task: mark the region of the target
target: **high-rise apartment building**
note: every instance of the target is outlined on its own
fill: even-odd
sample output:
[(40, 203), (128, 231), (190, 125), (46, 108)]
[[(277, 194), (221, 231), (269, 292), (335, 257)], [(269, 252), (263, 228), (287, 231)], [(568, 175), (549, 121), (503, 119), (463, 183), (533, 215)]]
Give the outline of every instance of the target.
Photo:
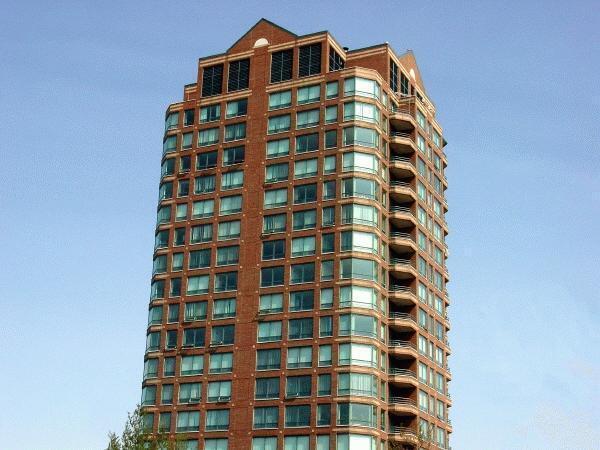
[(184, 436), (186, 450), (361, 450), (449, 448), (448, 333), (447, 261), (444, 139), (412, 53), (396, 54), (387, 43), (355, 50), (344, 49), (327, 31), (300, 36), (262, 19), (224, 53), (199, 59), (197, 81), (184, 87), (183, 100), (167, 107), (142, 398), (148, 427)]

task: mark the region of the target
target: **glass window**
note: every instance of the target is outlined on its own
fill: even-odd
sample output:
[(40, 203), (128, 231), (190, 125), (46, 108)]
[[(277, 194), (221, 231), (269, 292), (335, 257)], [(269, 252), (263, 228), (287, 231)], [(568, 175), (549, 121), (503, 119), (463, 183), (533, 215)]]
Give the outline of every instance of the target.
[(289, 154), (290, 141), (288, 137), (284, 139), (269, 141), (267, 143), (267, 158), (273, 158), (278, 157), (285, 156)]
[(316, 426), (327, 426), (331, 424), (331, 404), (317, 404), (317, 415)]
[(229, 409), (223, 409), (221, 410), (207, 410), (206, 415), (206, 423), (205, 427), (206, 431), (228, 430), (229, 426)]
[(344, 426), (352, 425), (372, 427), (377, 427), (377, 409), (374, 405), (359, 403), (337, 403), (337, 425), (346, 425)]
[(336, 198), (336, 181), (334, 180), (329, 180), (331, 181), (327, 181), (323, 182), (323, 193), (322, 191), (323, 200), (331, 200)]
[(323, 172), (324, 174), (328, 174), (335, 173), (336, 171), (336, 157), (334, 156), (328, 156), (324, 158), (323, 167)]
[(274, 215), (264, 216), (263, 221), (263, 233), (273, 233), (282, 232), (286, 230), (287, 215), (285, 214), (278, 214)]
[(295, 264), (291, 266), (290, 279), (291, 284), (315, 282), (315, 263), (305, 263), (303, 264)]
[(196, 328), (188, 328), (184, 330), (183, 339), (183, 347), (204, 347), (205, 343), (205, 328), (201, 327)]
[(292, 257), (303, 256), (314, 255), (316, 246), (314, 236), (308, 236), (304, 237), (292, 238)]
[(331, 106), (327, 106), (325, 109), (325, 123), (332, 123), (337, 121), (338, 113), (338, 109), (337, 105), (333, 105)]
[(192, 148), (192, 142), (193, 134), (194, 133), (190, 132), (189, 133), (185, 133), (182, 135), (182, 139), (181, 146), (183, 150)]
[(234, 196), (222, 197), (220, 203), (220, 209), (219, 213), (221, 216), (226, 215), (235, 214), (241, 212), (242, 208), (242, 195), (236, 195)]
[(260, 296), (259, 305), (259, 311), (261, 314), (276, 313), (283, 311), (283, 294), (278, 293), (276, 294), (265, 294)]
[(355, 126), (351, 127), (347, 127), (343, 129), (343, 145), (348, 146), (355, 145), (373, 148), (377, 149), (379, 145), (379, 134), (375, 130), (368, 128)]
[(289, 307), (291, 312), (303, 311), (312, 310), (314, 306), (314, 290), (307, 290), (305, 291), (294, 291), (290, 293), (290, 303)]
[(208, 242), (212, 241), (212, 224), (206, 224), (202, 225), (194, 226), (191, 228), (190, 239), (190, 243), (194, 244), (197, 243)]
[(232, 381), (216, 381), (208, 383), (208, 394), (207, 398), (209, 402), (223, 402), (231, 400), (231, 391)]
[(328, 233), (326, 234), (322, 234), (321, 245), (321, 253), (329, 253), (334, 252), (335, 244), (335, 234), (333, 233)]
[(194, 124), (195, 113), (194, 109), (189, 109), (184, 111), (184, 126), (190, 126)]
[(319, 348), (319, 361), (318, 363), (319, 367), (331, 366), (332, 362), (332, 346), (330, 345), (320, 345)]
[(163, 154), (171, 153), (176, 151), (177, 137), (176, 135), (172, 135), (166, 137), (163, 143)]
[(177, 432), (185, 432), (198, 431), (199, 427), (200, 413), (197, 411), (181, 411), (177, 413)]
[(185, 304), (185, 309), (184, 320), (187, 321), (205, 320), (207, 316), (207, 302), (189, 302)]
[(201, 398), (201, 383), (181, 383), (179, 386), (179, 392), (178, 403), (182, 404), (191, 403), (198, 403)]
[(339, 87), (339, 83), (336, 81), (331, 81), (333, 82), (328, 82), (326, 85), (326, 97), (327, 99), (336, 98), (338, 95)]
[(265, 191), (264, 196), (264, 208), (267, 209), (279, 207), (287, 205), (287, 192), (288, 194), (287, 188), (278, 189)]
[(223, 150), (223, 166), (226, 166), (243, 163), (245, 158), (245, 146), (239, 146), (227, 148)]
[(284, 239), (280, 240), (276, 240), (268, 241), (263, 242), (262, 249), (262, 259), (267, 260), (280, 259), (285, 257), (285, 240)]
[(274, 164), (266, 166), (265, 181), (267, 183), (283, 181), (288, 180), (289, 167), (288, 163), (280, 163), (278, 164)]
[(306, 86), (298, 88), (297, 93), (297, 104), (299, 105), (308, 103), (317, 102), (320, 100), (320, 85), (318, 84), (316, 85)]
[(269, 267), (261, 268), (261, 287), (269, 287), (274, 286), (283, 285), (284, 281), (284, 266), (277, 266), (275, 267)]
[(277, 437), (254, 437), (252, 441), (252, 450), (277, 450)]
[(205, 445), (204, 450), (228, 450), (228, 438), (210, 439), (206, 438), (205, 441)]
[(371, 154), (358, 152), (348, 152), (343, 154), (343, 172), (351, 171), (362, 172), (377, 174), (379, 171), (379, 161), (377, 157)]
[(213, 198), (208, 200), (204, 200), (193, 202), (192, 215), (193, 218), (203, 218), (212, 217), (214, 212), (214, 202)]
[(321, 374), (319, 375), (318, 376), (318, 395), (320, 396), (324, 396), (331, 395), (331, 374)]
[(323, 227), (334, 226), (335, 224), (335, 207), (331, 206), (332, 207), (324, 207), (322, 210), (322, 225)]
[(344, 314), (339, 316), (339, 336), (355, 335), (360, 336), (376, 337), (377, 323), (376, 319), (374, 317), (360, 314)]
[(338, 395), (342, 396), (343, 395), (364, 396), (377, 398), (377, 378), (373, 375), (357, 373), (342, 373), (338, 375)]
[(197, 155), (196, 160), (196, 170), (203, 170), (212, 168), (216, 167), (217, 163), (217, 154), (216, 150), (211, 152), (201, 153)]
[(319, 337), (329, 337), (333, 336), (333, 323), (332, 316), (321, 316), (319, 320)]
[(325, 149), (329, 149), (337, 147), (337, 130), (327, 130), (325, 133)]
[(270, 117), (268, 120), (268, 134), (272, 134), (287, 131), (290, 129), (291, 123), (291, 114), (285, 114), (283, 115)]
[(255, 399), (259, 400), (266, 399), (275, 399), (279, 398), (280, 377), (274, 377), (270, 378), (256, 378)]
[(226, 118), (231, 118), (235, 117), (244, 116), (247, 114), (247, 110), (248, 98), (228, 102), (226, 109)]
[(376, 309), (377, 305), (377, 295), (375, 289), (362, 286), (351, 285), (349, 286), (344, 286), (340, 288), (340, 307), (354, 307)]
[(209, 275), (203, 275), (197, 276), (188, 277), (187, 286), (187, 291), (186, 291), (188, 295), (195, 295), (204, 294), (208, 293), (209, 289)]
[(202, 374), (204, 365), (204, 355), (191, 355), (189, 356), (182, 356), (181, 361), (181, 365), (180, 369), (181, 373), (181, 376), (186, 376)]
[(297, 112), (296, 117), (296, 128), (299, 129), (311, 127), (319, 125), (320, 115), (320, 109), (315, 109), (311, 110)]
[(310, 405), (295, 405), (291, 406), (285, 406), (285, 427), (306, 427), (310, 425)]
[(240, 237), (240, 233), (241, 223), (239, 220), (234, 220), (236, 221), (220, 222), (218, 225), (218, 241), (222, 241), (231, 239), (235, 239)]
[(144, 379), (156, 378), (158, 375), (158, 359), (156, 358), (149, 358), (151, 359), (147, 359), (144, 363), (144, 372), (143, 379), (146, 380)]
[(215, 292), (219, 292), (232, 291), (237, 290), (237, 285), (238, 275), (237, 270), (232, 272), (219, 273), (215, 274), (215, 281), (214, 288)]
[(213, 105), (208, 105), (200, 108), (200, 123), (212, 122), (220, 119), (220, 104), (215, 104)]
[(169, 130), (177, 128), (179, 120), (179, 112), (172, 112), (167, 115), (165, 121), (165, 132)]
[(286, 398), (304, 397), (308, 397), (311, 395), (312, 379), (310, 375), (304, 376), (290, 376), (286, 378)]
[(284, 450), (309, 450), (309, 436), (286, 436), (284, 439)]
[(288, 322), (288, 339), (307, 339), (313, 337), (313, 318), (303, 318), (301, 319), (290, 319)]
[(325, 288), (320, 290), (320, 308), (323, 309), (328, 309), (333, 307), (333, 289), (331, 288)]
[(312, 346), (307, 346), (305, 347), (294, 347), (288, 348), (287, 364), (287, 368), (291, 369), (300, 368), (306, 368), (312, 366)]
[(215, 353), (210, 355), (209, 368), (209, 373), (227, 373), (232, 372), (233, 360), (233, 353)]
[(207, 175), (205, 176), (196, 177), (194, 181), (194, 194), (201, 194), (214, 192), (215, 188), (215, 175)]
[(269, 110), (272, 110), (284, 108), (291, 106), (291, 90), (287, 90), (283, 91), (277, 92), (269, 94)]
[(236, 313), (236, 298), (228, 298), (226, 299), (220, 299), (214, 301), (213, 310), (213, 314), (212, 312), (213, 319), (218, 319), (235, 317)]
[(282, 321), (271, 321), (269, 322), (260, 322), (258, 325), (258, 333), (257, 342), (267, 342), (280, 341), (282, 337)]
[(348, 343), (344, 344), (339, 344), (339, 350), (338, 354), (339, 358), (339, 365), (355, 365), (369, 367), (377, 367), (377, 348), (371, 345), (352, 343)]
[(281, 353), (280, 349), (266, 349), (264, 350), (257, 350), (257, 370), (279, 370), (281, 365)]
[(221, 178), (221, 189), (224, 190), (234, 189), (242, 187), (244, 178), (244, 172), (241, 170), (237, 171), (222, 173)]
[(380, 86), (376, 81), (364, 78), (356, 77), (344, 79), (344, 96), (356, 95), (373, 98), (380, 98)]
[(293, 230), (295, 231), (304, 229), (315, 228), (316, 226), (316, 212), (315, 208), (310, 210), (298, 211), (293, 212)]
[(294, 186), (294, 204), (300, 204), (312, 202), (315, 202), (317, 198), (317, 184), (307, 184), (305, 185)]
[(278, 424), (279, 408), (276, 406), (271, 406), (267, 407), (255, 407), (254, 410), (253, 429), (260, 429), (277, 428)]
[(340, 261), (341, 278), (352, 278), (377, 281), (377, 266), (375, 261), (366, 259), (356, 258), (348, 258)]
[(240, 123), (232, 124), (225, 126), (225, 139), (224, 137), (225, 142), (228, 142), (243, 139), (246, 137), (246, 125), (245, 121)]
[(379, 240), (376, 234), (359, 231), (344, 231), (341, 235), (341, 251), (347, 251), (364, 252), (378, 254)]
[(355, 197), (373, 200), (378, 200), (379, 186), (375, 181), (362, 178), (352, 177), (350, 178), (346, 178), (342, 180), (342, 198)]
[[(316, 176), (318, 171), (318, 161), (317, 157), (312, 159), (308, 159), (296, 161), (294, 165), (294, 178), (298, 179)], [(286, 180), (287, 178), (287, 163), (286, 166)]]
[(296, 137), (296, 143), (295, 152), (299, 154), (312, 151), (318, 151), (318, 133), (310, 133), (312, 134), (307, 134)]
[(224, 325), (222, 326), (212, 326), (211, 333), (211, 345), (230, 345), (234, 343), (234, 325)]
[(379, 110), (374, 104), (361, 102), (348, 102), (344, 104), (344, 121), (351, 120), (358, 120), (370, 122), (375, 123), (379, 123)]
[(211, 128), (198, 131), (198, 146), (202, 147), (203, 146), (207, 146), (215, 144), (219, 142), (219, 128), (218, 127), (214, 128)]
[(203, 250), (190, 251), (188, 262), (188, 268), (193, 269), (206, 268), (210, 266), (211, 258), (211, 249), (201, 249)]

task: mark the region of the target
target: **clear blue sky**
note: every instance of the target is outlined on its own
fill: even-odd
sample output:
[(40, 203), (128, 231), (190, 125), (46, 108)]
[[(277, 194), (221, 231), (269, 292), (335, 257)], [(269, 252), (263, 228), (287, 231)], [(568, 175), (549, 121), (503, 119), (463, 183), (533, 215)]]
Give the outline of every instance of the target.
[(354, 49), (388, 40), (396, 50), (413, 49), (449, 142), (449, 201), (452, 343), (453, 448), (460, 450), (553, 449), (597, 449), (600, 441), (599, 264), (600, 169), (599, 108), (600, 5), (597, 1), (363, 2), (347, 0), (342, 8), (324, 1), (106, 2), (4, 0), (0, 8), (0, 155), (2, 166), (0, 204), (0, 243), (3, 253), (0, 275), (0, 385), (2, 389), (0, 416), (1, 449), (76, 450), (103, 448), (107, 431), (121, 428), (127, 412), (139, 401), (141, 382), (164, 108), (181, 98), (183, 85), (195, 80), (197, 57), (223, 51), (263, 16), (299, 34), (329, 29), (342, 44)]

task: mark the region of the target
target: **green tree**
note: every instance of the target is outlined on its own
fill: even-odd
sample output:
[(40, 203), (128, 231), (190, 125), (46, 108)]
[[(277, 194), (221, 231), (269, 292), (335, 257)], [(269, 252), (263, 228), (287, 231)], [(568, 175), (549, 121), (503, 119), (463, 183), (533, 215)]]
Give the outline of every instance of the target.
[(106, 450), (177, 450), (184, 437), (178, 435), (171, 435), (162, 432), (152, 433), (145, 424), (148, 417), (139, 404), (132, 413), (128, 413), (128, 417), (123, 431), (120, 436), (113, 432), (108, 433), (109, 442)]

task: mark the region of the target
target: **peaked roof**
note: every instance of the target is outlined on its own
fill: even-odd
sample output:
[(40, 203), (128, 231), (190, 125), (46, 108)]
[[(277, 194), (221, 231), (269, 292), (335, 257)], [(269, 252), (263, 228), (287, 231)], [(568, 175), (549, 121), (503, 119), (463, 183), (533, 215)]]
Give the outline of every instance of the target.
[(297, 39), (298, 35), (270, 21), (264, 18), (262, 18), (254, 25), (243, 35), (229, 47), (227, 51), (229, 51), (235, 47), (239, 43), (247, 37), (252, 34), (253, 31), (259, 27), (264, 28), (274, 28), (284, 33), (289, 35), (293, 39)]

